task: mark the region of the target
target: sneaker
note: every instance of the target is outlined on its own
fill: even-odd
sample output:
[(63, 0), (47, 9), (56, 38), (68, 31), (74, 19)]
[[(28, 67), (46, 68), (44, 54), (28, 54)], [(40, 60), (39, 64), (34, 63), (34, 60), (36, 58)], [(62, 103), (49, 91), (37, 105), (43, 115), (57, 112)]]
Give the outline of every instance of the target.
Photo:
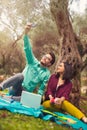
[(3, 89), (0, 85), (0, 91), (4, 90)]
[(87, 117), (83, 117), (82, 120), (84, 123), (87, 123)]

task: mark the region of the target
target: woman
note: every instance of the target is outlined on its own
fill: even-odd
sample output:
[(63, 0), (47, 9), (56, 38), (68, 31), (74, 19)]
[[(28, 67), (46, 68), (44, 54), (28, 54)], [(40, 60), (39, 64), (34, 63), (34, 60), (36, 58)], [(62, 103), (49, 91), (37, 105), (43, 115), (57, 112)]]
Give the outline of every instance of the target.
[(87, 117), (77, 108), (69, 102), (69, 95), (71, 91), (72, 88), (72, 84), (70, 80), (72, 79), (73, 73), (71, 64), (68, 64), (66, 61), (65, 63), (61, 63), (58, 67), (57, 69), (57, 73), (52, 75), (49, 80), (46, 93), (45, 94), (45, 100), (42, 105), (46, 108), (49, 109), (53, 110), (57, 110), (61, 109), (67, 112), (77, 118), (82, 120), (83, 122), (87, 123)]

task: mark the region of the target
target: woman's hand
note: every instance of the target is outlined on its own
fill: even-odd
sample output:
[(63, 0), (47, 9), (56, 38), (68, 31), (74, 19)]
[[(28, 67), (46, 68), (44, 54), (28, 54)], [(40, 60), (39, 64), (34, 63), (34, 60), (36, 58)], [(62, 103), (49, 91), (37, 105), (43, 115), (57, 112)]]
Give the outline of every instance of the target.
[(54, 101), (55, 104), (60, 105), (62, 104), (62, 102), (61, 98), (55, 98)]
[(52, 95), (49, 95), (49, 96), (50, 101), (53, 97)]
[(56, 98), (54, 99), (54, 103), (58, 105), (62, 105), (62, 103), (65, 99), (65, 97), (60, 97), (62, 98)]
[(54, 97), (51, 95), (49, 95), (50, 103), (53, 104), (54, 102)]

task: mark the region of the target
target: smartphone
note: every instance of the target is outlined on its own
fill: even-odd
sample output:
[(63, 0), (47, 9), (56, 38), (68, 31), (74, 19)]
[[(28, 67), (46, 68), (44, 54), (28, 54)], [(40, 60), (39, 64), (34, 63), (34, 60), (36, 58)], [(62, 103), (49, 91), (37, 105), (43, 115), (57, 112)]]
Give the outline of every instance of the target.
[(32, 28), (33, 26), (33, 28), (37, 26), (34, 22), (31, 26)]

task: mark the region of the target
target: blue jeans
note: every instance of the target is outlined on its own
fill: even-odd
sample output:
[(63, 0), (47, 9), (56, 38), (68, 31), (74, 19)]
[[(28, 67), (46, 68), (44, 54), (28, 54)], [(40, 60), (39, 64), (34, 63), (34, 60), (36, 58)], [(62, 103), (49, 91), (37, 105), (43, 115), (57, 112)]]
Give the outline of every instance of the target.
[(9, 94), (15, 96), (20, 96), (23, 89), (22, 86), (22, 82), (24, 78), (23, 74), (21, 73), (19, 73), (17, 74), (13, 76), (12, 76), (1, 83), (0, 84), (0, 85), (2, 88), (3, 89), (9, 88)]

